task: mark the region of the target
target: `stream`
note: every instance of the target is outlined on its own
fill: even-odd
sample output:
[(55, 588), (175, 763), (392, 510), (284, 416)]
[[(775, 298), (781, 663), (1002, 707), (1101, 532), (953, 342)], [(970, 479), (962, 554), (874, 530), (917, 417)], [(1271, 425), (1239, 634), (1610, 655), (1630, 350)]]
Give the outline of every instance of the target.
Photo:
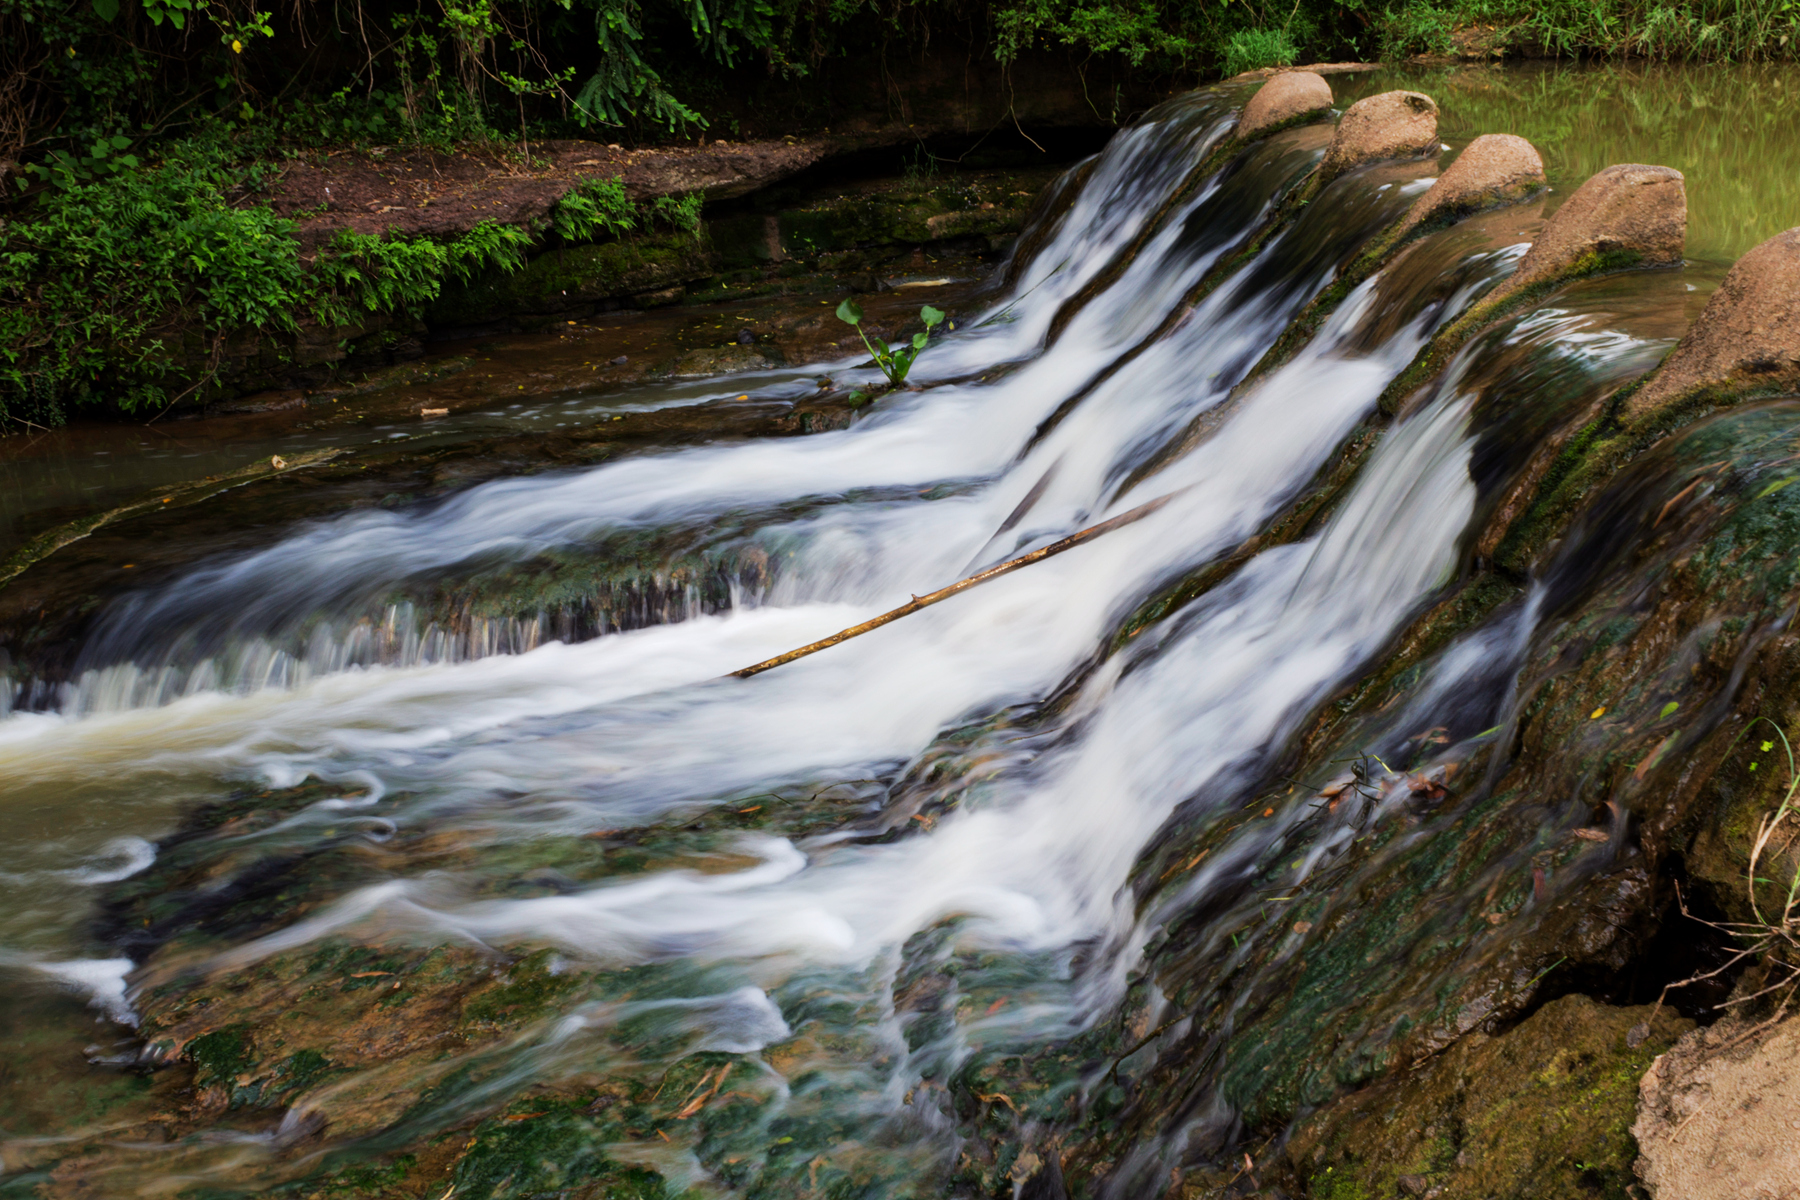
[[(1664, 148), (1698, 144), (1716, 105), (1626, 111), (1618, 94), (1750, 93), (1771, 84), (1754, 70), (1516, 68), (1332, 77), (1339, 103), (1402, 85), (1434, 94), (1452, 153), (1478, 133), (1518, 130), (1545, 152), (1551, 196), (1437, 231), (1349, 295), (1290, 360), (1251, 378), (1264, 352), (1368, 239), (1398, 217), (1450, 160), (1391, 163), (1345, 175), (1241, 264), (1233, 257), (1324, 153), (1329, 123), (1280, 132), (1201, 181), (1189, 173), (1230, 131), (1242, 91), (1216, 87), (1174, 99), (1120, 131), (989, 281), (889, 294), (891, 304), (945, 303), (955, 324), (918, 358), (914, 382), (828, 432), (659, 446), (597, 463), (494, 478), (429, 498), (256, 526), (139, 581), (117, 579), (54, 677), (14, 666), (0, 730), (0, 969), (7, 976), (0, 1188), (117, 1195), (357, 1192), (463, 1142), (454, 1195), (544, 1195), (602, 1178), (602, 1195), (974, 1195), (974, 1177), (1030, 1178), (971, 1149), (968, 1080), (1076, 1044), (1130, 1005), (1154, 1031), (1178, 1019), (1145, 993), (1147, 962), (1181, 928), (1203, 986), (1244, 1004), (1276, 975), (1246, 977), (1234, 932), (1266, 901), (1240, 888), (1278, 856), (1294, 888), (1347, 862), (1370, 814), (1356, 805), (1244, 822), (1326, 705), (1380, 665), (1399, 633), (1470, 569), (1472, 531), (1535, 434), (1510, 402), (1569, 413), (1654, 368), (1742, 249), (1794, 221), (1800, 198), (1751, 137), (1715, 141), (1692, 163)], [(18, 541), (54, 516), (255, 458), (341, 445), (358, 455), (530, 434), (631, 412), (791, 399), (875, 378), (851, 355), (720, 378), (507, 394), (532, 360), (566, 352), (569, 334), (503, 338), (492, 397), (431, 430), (397, 408), (353, 439), (279, 414), (114, 431), (71, 430), (5, 453), (6, 518)], [(1432, 336), (1513, 270), (1545, 215), (1597, 165), (1662, 161), (1689, 172), (1689, 265), (1572, 284), (1470, 344), (1400, 419), (1382, 418), (1376, 400)], [(1359, 727), (1355, 753), (1429, 768), (1420, 732), (1451, 746), (1498, 727), (1545, 602), (1542, 582), (1531, 581), (1421, 666), (1404, 700)], [(744, 681), (728, 674), (1161, 497), (1162, 508), (1103, 537), (816, 655)], [(161, 1082), (184, 1022), (208, 1005), (239, 1006), (255, 1052), (199, 1062), (209, 1128), (160, 1141), (143, 1133), (175, 1104)], [(1114, 1174), (1123, 1195), (1193, 1146), (1229, 1147), (1252, 1100), (1233, 1065), (1166, 1138), (1140, 1141)], [(1047, 1090), (1092, 1101), (1119, 1065), (1081, 1055)], [(1209, 831), (1204, 866), (1155, 878), (1174, 829)], [(1343, 463), (1354, 473), (1293, 532), (1270, 531)], [(350, 1005), (391, 987), (386, 1008), (348, 1030), (317, 980)], [(1215, 584), (1147, 619), (1147, 605), (1212, 568)]]

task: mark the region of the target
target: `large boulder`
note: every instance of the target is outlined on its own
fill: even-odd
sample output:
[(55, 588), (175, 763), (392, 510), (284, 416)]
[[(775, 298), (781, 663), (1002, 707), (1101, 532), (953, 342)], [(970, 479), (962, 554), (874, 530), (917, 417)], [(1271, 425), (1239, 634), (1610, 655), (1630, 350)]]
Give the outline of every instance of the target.
[(1437, 136), (1437, 105), (1428, 95), (1410, 91), (1390, 91), (1358, 100), (1344, 114), (1319, 170), (1320, 183), (1326, 182), (1358, 166), (1379, 160), (1416, 157), (1436, 152), (1440, 146)]
[(1493, 294), (1492, 302), (1500, 302), (1528, 289), (1612, 267), (1677, 265), (1683, 260), (1687, 219), (1684, 178), (1679, 171), (1663, 166), (1621, 164), (1607, 167), (1587, 180), (1551, 217), (1513, 275)]
[(1471, 141), (1424, 195), (1412, 205), (1402, 223), (1402, 233), (1421, 227), (1448, 224), (1478, 212), (1522, 201), (1548, 185), (1541, 157), (1528, 140), (1511, 134), (1488, 134)]
[(1627, 413), (1633, 419), (1672, 401), (1701, 391), (1800, 390), (1800, 227), (1783, 232), (1755, 247), (1737, 261), (1694, 324), (1652, 378), (1629, 399)]
[(1330, 87), (1321, 76), (1306, 71), (1293, 71), (1276, 75), (1263, 85), (1246, 104), (1235, 131), (1236, 137), (1243, 141), (1259, 138), (1304, 118), (1328, 110), (1334, 101)]

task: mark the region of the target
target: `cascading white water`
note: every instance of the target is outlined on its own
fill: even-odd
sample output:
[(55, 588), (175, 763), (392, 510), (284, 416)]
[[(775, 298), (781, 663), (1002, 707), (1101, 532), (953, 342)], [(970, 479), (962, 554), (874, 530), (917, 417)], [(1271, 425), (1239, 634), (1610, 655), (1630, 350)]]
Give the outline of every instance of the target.
[[(36, 844), (11, 885), (42, 915), (51, 878), (96, 883), (68, 875), (83, 853), (130, 857), (182, 807), (234, 780), (288, 786), (311, 775), (356, 789), (247, 837), (292, 846), (352, 827), (375, 839), (426, 826), (520, 844), (667, 821), (791, 783), (876, 778), (890, 784), (945, 731), (1076, 684), (1071, 701), (999, 753), (941, 817), (885, 842), (854, 828), (801, 837), (772, 826), (736, 840), (736, 870), (658, 869), (546, 896), (498, 900), (443, 872), (370, 885), (221, 957), (239, 965), (334, 934), (553, 945), (582, 964), (689, 963), (696, 970), (681, 1013), (717, 1045), (749, 1053), (790, 1033), (782, 1014), (819, 980), (864, 998), (858, 1037), (905, 1050), (890, 994), (901, 945), (953, 923), (959, 944), (1051, 961), (1024, 1002), (880, 1064), (842, 1059), (840, 1100), (871, 1123), (930, 1108), (905, 1100), (929, 1060), (954, 1062), (987, 1035), (1037, 1039), (1070, 1032), (1113, 1003), (1144, 934), (1126, 878), (1148, 842), (1178, 808), (1229, 807), (1311, 709), (1366, 661), (1451, 572), (1474, 503), (1468, 397), (1451, 387), (1386, 435), (1320, 533), (1262, 553), (1192, 608), (1092, 666), (1122, 618), (1154, 590), (1241, 543), (1302, 489), (1439, 325), (1507, 267), (1517, 252), (1443, 253), (1448, 290), (1429, 304), (1365, 282), (1291, 362), (1232, 394), (1249, 367), (1366, 231), (1394, 217), (1418, 187), (1342, 180), (1249, 264), (1172, 324), (1175, 308), (1319, 155), (1319, 141), (1291, 135), (1253, 153), (1257, 168), (1200, 184), (1051, 345), (1040, 345), (1058, 307), (1101, 271), (1230, 124), (1215, 98), (1176, 105), (1117, 137), (1011, 295), (920, 359), (921, 379), (962, 378), (991, 363), (1030, 359), (994, 383), (952, 383), (893, 398), (848, 431), (685, 450), (564, 474), (486, 483), (422, 513), (365, 512), (291, 531), (261, 551), (207, 565), (165, 589), (128, 598), (108, 615), (59, 709), (0, 720), (0, 765), (26, 811), (74, 801), (82, 827)], [(527, 625), (493, 630), (485, 646), (431, 648), (398, 610), (387, 618), (387, 652), (354, 626), (371, 595), (485, 557), (518, 558), (622, 528), (692, 526), (875, 485), (926, 490), (957, 482), (943, 499), (851, 501), (754, 521), (746, 541), (782, 565), (755, 605), (566, 645)], [(725, 673), (853, 623), (983, 565), (1166, 494), (1173, 500), (1146, 520), (824, 653), (747, 681)], [(120, 962), (72, 964), (73, 920), (48, 918), (31, 934), (8, 922), (9, 955), (117, 1002)], [(572, 1046), (619, 1013), (572, 1013), (504, 1078), (571, 1070)], [(1140, 470), (1204, 414), (1212, 431), (1156, 470)], [(1401, 330), (1364, 353), (1357, 333), (1398, 304)], [(941, 1129), (918, 1116), (919, 1163), (939, 1161)], [(1242, 870), (1249, 843), (1197, 879)], [(1075, 945), (1108, 947), (1073, 970)]]

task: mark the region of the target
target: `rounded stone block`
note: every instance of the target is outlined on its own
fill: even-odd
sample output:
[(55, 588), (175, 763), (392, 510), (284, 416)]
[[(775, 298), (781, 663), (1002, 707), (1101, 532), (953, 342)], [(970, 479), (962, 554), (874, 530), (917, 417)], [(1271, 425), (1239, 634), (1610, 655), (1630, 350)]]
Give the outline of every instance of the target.
[(1402, 226), (1405, 232), (1427, 224), (1447, 224), (1475, 213), (1524, 200), (1544, 188), (1547, 182), (1541, 156), (1526, 139), (1511, 134), (1488, 134), (1473, 140), (1408, 211)]
[(1734, 389), (1773, 385), (1800, 387), (1800, 227), (1779, 234), (1747, 252), (1734, 265), (1690, 329), (1651, 379), (1631, 397), (1627, 410), (1632, 418), (1648, 412), (1667, 401), (1703, 388)]
[(1608, 166), (1588, 180), (1554, 213), (1522, 262), (1514, 280), (1530, 282), (1560, 274), (1590, 255), (1621, 253), (1634, 254), (1639, 265), (1676, 265), (1684, 258), (1687, 217), (1684, 176), (1670, 167), (1634, 164)]
[(1437, 105), (1428, 95), (1410, 91), (1390, 91), (1358, 100), (1344, 114), (1319, 170), (1322, 183), (1358, 166), (1380, 160), (1417, 157), (1437, 152), (1440, 145), (1437, 136)]
[(1590, 178), (1552, 215), (1513, 275), (1484, 302), (1490, 307), (1528, 288), (1594, 272), (1609, 265), (1626, 266), (1676, 265), (1683, 259), (1687, 216), (1684, 177), (1673, 168), (1638, 164), (1621, 164), (1607, 167)]
[(1301, 117), (1330, 108), (1334, 100), (1329, 84), (1319, 75), (1303, 71), (1289, 71), (1273, 76), (1247, 101), (1234, 133), (1239, 139), (1248, 140), (1263, 136)]

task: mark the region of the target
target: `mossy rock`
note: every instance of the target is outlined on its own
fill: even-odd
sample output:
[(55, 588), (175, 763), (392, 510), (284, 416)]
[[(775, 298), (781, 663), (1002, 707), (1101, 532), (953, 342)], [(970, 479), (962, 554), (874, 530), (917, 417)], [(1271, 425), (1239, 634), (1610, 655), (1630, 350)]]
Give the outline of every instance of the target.
[(710, 221), (708, 231), (726, 270), (766, 266), (781, 257), (809, 260), (825, 255), (866, 248), (925, 245), (954, 239), (982, 237), (996, 248), (1022, 230), (1043, 180), (1034, 172), (1015, 177), (1005, 176), (935, 182), (911, 181), (877, 190), (854, 191), (822, 198), (773, 213), (743, 213)]
[(604, 299), (651, 292), (710, 276), (716, 270), (710, 245), (704, 240), (686, 232), (648, 233), (620, 240), (546, 250), (515, 272), (493, 267), (465, 286), (447, 288), (425, 313), (429, 325), (440, 327), (468, 326), (519, 314), (548, 314)]
[(1694, 1024), (1666, 1009), (1613, 1007), (1573, 994), (1551, 1002), (1504, 1036), (1470, 1035), (1422, 1069), (1400, 1074), (1334, 1103), (1298, 1124), (1286, 1149), (1287, 1163), (1315, 1200), (1384, 1200), (1397, 1194), (1432, 1195), (1447, 1200), (1545, 1200), (1550, 1197), (1626, 1197), (1637, 1149), (1629, 1131), (1636, 1112), (1638, 1083), (1655, 1057)]

